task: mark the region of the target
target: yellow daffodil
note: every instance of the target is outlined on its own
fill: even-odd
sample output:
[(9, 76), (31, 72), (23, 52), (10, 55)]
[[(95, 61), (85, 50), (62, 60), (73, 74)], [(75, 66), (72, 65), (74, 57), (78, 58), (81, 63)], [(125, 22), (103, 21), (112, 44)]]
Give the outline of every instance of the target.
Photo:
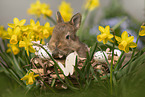
[(122, 37), (115, 36), (115, 38), (118, 42), (119, 43), (118, 48), (121, 50), (125, 51), (127, 54), (129, 51), (129, 47), (132, 48), (138, 47), (137, 46), (137, 44), (133, 42), (134, 38), (134, 36), (132, 36), (128, 37), (128, 33), (125, 31), (124, 31), (121, 36)]
[(7, 47), (9, 47), (6, 52), (8, 53), (12, 51), (14, 55), (17, 55), (20, 51), (17, 45), (11, 44), (7, 44)]
[(141, 26), (142, 29), (139, 33), (140, 36), (145, 36), (145, 26)]
[(32, 3), (29, 9), (28, 8), (28, 13), (32, 15), (37, 15), (35, 16), (40, 17), (41, 14), (43, 14), (47, 16), (51, 16), (52, 14), (52, 10), (48, 9), (50, 8), (50, 6), (44, 3), (41, 3), (40, 0), (37, 0), (36, 3)]
[(70, 5), (71, 4), (64, 1), (62, 1), (60, 7), (59, 5), (59, 10), (65, 22), (70, 20), (73, 14), (73, 10)]
[(91, 11), (98, 7), (100, 4), (99, 0), (87, 0), (86, 5), (85, 3), (85, 8)]
[(24, 25), (26, 21), (26, 19), (22, 19), (21, 22), (18, 18), (14, 18), (13, 20), (14, 24), (10, 23), (8, 25), (9, 27), (14, 28), (18, 27), (23, 31), (25, 31), (29, 29), (27, 28), (29, 27), (25, 26)]
[(32, 85), (34, 82), (36, 77), (40, 76), (38, 75), (34, 75), (34, 72), (29, 72), (31, 73), (27, 73), (23, 78), (20, 79), (22, 80), (26, 80), (26, 85)]
[(42, 29), (41, 25), (40, 27), (40, 22), (38, 21), (37, 20), (36, 25), (33, 19), (32, 20), (31, 18), (30, 23), (29, 29), (35, 32), (35, 33), (39, 33)]
[(52, 10), (48, 9), (50, 8), (50, 6), (45, 4), (44, 2), (42, 5), (41, 3), (41, 10), (42, 14), (46, 15), (44, 16), (49, 16), (49, 18), (52, 14)]
[(10, 44), (17, 44), (18, 42), (18, 40), (20, 37), (21, 32), (19, 27), (16, 27), (12, 32), (12, 29), (8, 28), (8, 33), (11, 38), (10, 39)]
[(4, 30), (4, 26), (0, 26), (0, 36), (1, 38)]
[(28, 35), (28, 36), (24, 38), (24, 40), (19, 42), (19, 47), (24, 47), (28, 56), (29, 56), (29, 51), (32, 53), (36, 52), (34, 51), (36, 50), (32, 47), (33, 45), (31, 42), (32, 39), (30, 39), (30, 35)]
[(46, 22), (43, 28), (43, 37), (46, 38), (48, 38), (51, 34), (52, 36), (53, 28), (55, 27), (50, 27), (50, 25), (47, 21), (47, 24)]
[(42, 27), (44, 26), (41, 26), (39, 21), (35, 22), (37, 23), (35, 24), (34, 20), (31, 19), (30, 22), (29, 29), (31, 33), (31, 36), (30, 36), (33, 41), (37, 41), (40, 40), (40, 36), (42, 36)]
[(101, 41), (103, 41), (103, 44), (105, 44), (109, 41), (107, 40), (111, 41), (111, 38), (113, 38), (113, 36), (114, 35), (110, 34), (110, 26), (106, 26), (104, 29), (102, 26), (99, 26), (99, 30), (101, 33), (102, 34), (97, 36), (97, 40), (100, 42)]
[(3, 39), (7, 39), (8, 37), (8, 33), (4, 28), (4, 26), (0, 26), (0, 37)]

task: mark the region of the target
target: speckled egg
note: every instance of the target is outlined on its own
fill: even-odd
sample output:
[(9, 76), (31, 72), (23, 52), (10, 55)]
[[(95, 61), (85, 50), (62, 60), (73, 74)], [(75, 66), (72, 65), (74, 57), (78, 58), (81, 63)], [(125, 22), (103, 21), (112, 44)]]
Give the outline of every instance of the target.
[[(38, 56), (43, 59), (49, 59), (50, 57), (49, 56), (44, 49), (40, 48), (40, 50), (38, 52)], [(52, 53), (46, 45), (44, 46), (43, 46), (47, 51), (51, 56), (52, 54)]]
[[(105, 63), (106, 62), (105, 57), (106, 55), (107, 60), (108, 58), (108, 56), (106, 52), (103, 51), (103, 52), (101, 51), (96, 52), (94, 53), (94, 57), (93, 57), (95, 61), (102, 63)], [(102, 53), (104, 52), (104, 54)], [(105, 54), (105, 56), (103, 55)]]

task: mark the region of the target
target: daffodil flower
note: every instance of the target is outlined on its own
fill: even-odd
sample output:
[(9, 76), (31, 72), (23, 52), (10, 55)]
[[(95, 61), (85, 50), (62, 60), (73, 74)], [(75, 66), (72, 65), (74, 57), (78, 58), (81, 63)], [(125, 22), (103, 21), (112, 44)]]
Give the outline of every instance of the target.
[(26, 21), (26, 19), (22, 19), (21, 22), (18, 18), (14, 18), (13, 20), (14, 24), (10, 23), (7, 25), (12, 28), (20, 27), (21, 30), (24, 31), (28, 30), (28, 28), (29, 27), (25, 26), (24, 25)]
[(121, 36), (122, 37), (115, 36), (115, 38), (118, 42), (119, 43), (118, 48), (121, 50), (125, 51), (127, 54), (129, 51), (129, 47), (132, 48), (138, 47), (137, 46), (137, 44), (133, 42), (134, 38), (134, 36), (132, 36), (128, 37), (128, 33), (125, 31), (124, 31)]
[(33, 19), (31, 19), (30, 22), (29, 29), (35, 32), (36, 33), (40, 33), (38, 32), (42, 31), (42, 27), (40, 26), (40, 22), (38, 21), (37, 20), (36, 25)]
[(114, 35), (110, 34), (110, 26), (106, 26), (104, 29), (102, 26), (99, 26), (99, 30), (101, 33), (102, 34), (97, 36), (97, 40), (100, 42), (101, 41), (103, 41), (103, 44), (105, 44), (109, 41), (107, 40), (112, 41), (111, 38), (113, 38), (113, 36)]
[(27, 73), (23, 78), (20, 79), (22, 80), (26, 80), (26, 85), (32, 85), (34, 82), (36, 77), (40, 76), (38, 75), (34, 75), (34, 72), (29, 72), (31, 73)]
[(10, 44), (17, 44), (18, 42), (18, 38), (20, 38), (20, 36), (21, 32), (19, 27), (17, 27), (13, 30), (9, 28), (8, 31), (8, 33), (11, 38), (10, 39)]
[(85, 8), (91, 11), (98, 7), (100, 4), (99, 0), (87, 0), (87, 3), (85, 4)]
[(145, 36), (145, 26), (141, 26), (142, 29), (139, 33), (140, 36)]
[(32, 15), (36, 15), (38, 17), (42, 16), (40, 15), (43, 14), (46, 16), (51, 16), (52, 14), (52, 10), (48, 9), (51, 7), (47, 4), (39, 2), (41, 1), (39, 0), (37, 0), (36, 3), (32, 3), (29, 9), (28, 8), (28, 13)]
[(73, 14), (73, 9), (71, 7), (70, 3), (68, 3), (64, 1), (62, 1), (60, 7), (59, 5), (59, 10), (62, 16), (64, 21), (66, 22), (70, 20)]
[(43, 37), (46, 38), (48, 38), (51, 34), (52, 36), (53, 28), (55, 27), (50, 27), (50, 24), (47, 22), (46, 22), (43, 28)]
[(7, 44), (7, 47), (9, 47), (6, 52), (8, 53), (12, 51), (14, 55), (17, 55), (20, 51), (17, 45), (13, 44)]
[(33, 45), (34, 44), (30, 41), (33, 39), (30, 39), (30, 35), (27, 36), (29, 37), (25, 37), (24, 40), (19, 42), (19, 47), (24, 47), (28, 56), (29, 56), (29, 50), (31, 53), (35, 53), (35, 49), (32, 47)]
[(8, 36), (8, 32), (4, 29), (4, 26), (0, 26), (0, 36), (2, 39), (6, 39), (10, 36)]

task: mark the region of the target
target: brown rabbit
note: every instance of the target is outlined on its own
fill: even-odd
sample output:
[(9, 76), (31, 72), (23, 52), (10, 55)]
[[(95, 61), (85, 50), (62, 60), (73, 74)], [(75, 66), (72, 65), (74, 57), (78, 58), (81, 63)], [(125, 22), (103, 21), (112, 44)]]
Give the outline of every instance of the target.
[(71, 19), (69, 22), (64, 22), (62, 17), (60, 13), (61, 12), (57, 12), (57, 24), (56, 24), (52, 34), (52, 36), (48, 44), (49, 44), (48, 46), (49, 48), (52, 52), (52, 56), (55, 58), (65, 57), (72, 52), (76, 51), (77, 52), (79, 56), (84, 58), (86, 57), (86, 53), (88, 50), (87, 46), (84, 43), (80, 42), (79, 38), (76, 35), (76, 33), (80, 26), (81, 22), (81, 14), (79, 13), (75, 14)]

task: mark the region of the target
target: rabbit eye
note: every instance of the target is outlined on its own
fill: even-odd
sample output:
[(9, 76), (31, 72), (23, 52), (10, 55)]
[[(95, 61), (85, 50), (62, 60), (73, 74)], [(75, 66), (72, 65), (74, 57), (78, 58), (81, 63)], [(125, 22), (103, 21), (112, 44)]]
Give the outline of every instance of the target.
[(66, 39), (69, 39), (71, 37), (68, 35), (67, 34)]

